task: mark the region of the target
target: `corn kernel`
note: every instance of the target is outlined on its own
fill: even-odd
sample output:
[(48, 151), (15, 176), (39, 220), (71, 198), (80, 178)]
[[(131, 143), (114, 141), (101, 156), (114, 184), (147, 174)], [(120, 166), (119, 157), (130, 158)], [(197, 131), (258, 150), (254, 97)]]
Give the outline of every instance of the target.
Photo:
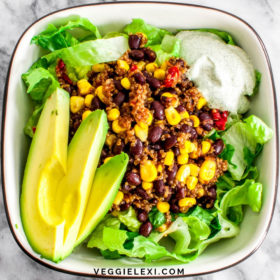
[(121, 69), (125, 70), (127, 72), (129, 69), (130, 68), (127, 62), (123, 60), (118, 60), (117, 63), (118, 67)]
[(181, 116), (180, 115), (176, 109), (174, 107), (170, 106), (169, 108), (165, 109), (165, 115), (169, 124), (171, 125), (175, 125), (179, 124), (181, 120)]
[(72, 113), (76, 113), (81, 110), (84, 106), (84, 98), (80, 96), (72, 96), (70, 99), (70, 109)]
[(95, 93), (102, 102), (104, 103), (106, 102), (106, 98), (103, 92), (103, 86), (100, 86), (96, 88)]
[(86, 94), (85, 100), (85, 104), (87, 107), (91, 107), (92, 99), (93, 101), (94, 95), (92, 94), (88, 94), (87, 96)]
[(144, 163), (140, 164), (140, 175), (142, 180), (146, 182), (153, 182), (157, 177), (157, 171), (156, 167), (153, 163), (152, 161), (148, 160)]
[(200, 168), (195, 164), (189, 164), (190, 170), (190, 175), (193, 176), (197, 177), (199, 173)]
[(128, 78), (126, 77), (122, 79), (121, 80), (121, 84), (125, 89), (129, 90), (131, 86), (131, 84)]
[(189, 197), (185, 197), (185, 198), (180, 199), (178, 203), (179, 205), (179, 207), (189, 207), (189, 208), (195, 205), (196, 203), (196, 199), (194, 198)]
[(198, 117), (194, 115), (191, 115), (190, 118), (193, 122), (193, 126), (196, 127), (198, 127), (200, 123), (200, 121)]
[(146, 65), (146, 70), (149, 72), (154, 72), (157, 68), (158, 67), (156, 63), (150, 63)]
[(161, 69), (156, 69), (154, 73), (154, 77), (159, 80), (164, 80), (165, 76), (165, 70)]
[(142, 182), (142, 187), (145, 191), (146, 190), (152, 189), (153, 185), (153, 183), (149, 182)]
[(163, 169), (163, 167), (160, 163), (157, 167), (157, 171), (160, 173), (162, 173)]
[(111, 156), (112, 157), (107, 157), (104, 159), (104, 163), (106, 163), (113, 157)]
[(141, 126), (138, 124), (137, 123), (134, 127), (135, 135), (143, 142), (145, 142), (147, 140), (148, 134), (148, 126), (146, 124), (142, 123), (141, 122)]
[(213, 160), (205, 160), (203, 163), (199, 172), (199, 179), (203, 182), (207, 182), (211, 180), (215, 176), (216, 168), (216, 162)]
[(167, 68), (167, 61), (164, 61), (160, 67), (161, 69), (166, 70)]
[(197, 177), (191, 176), (189, 176), (186, 180), (187, 187), (189, 190), (193, 190), (196, 186), (198, 182), (198, 181)]
[(79, 92), (81, 95), (85, 95), (91, 92), (93, 88), (91, 84), (85, 79), (82, 79), (77, 82), (77, 86), (79, 90)]
[(167, 213), (169, 211), (170, 207), (170, 206), (168, 202), (163, 202), (161, 201), (157, 203), (157, 209), (162, 213)]
[(87, 110), (84, 112), (83, 112), (82, 116), (82, 120), (86, 119), (92, 112), (93, 111)]
[(209, 152), (207, 151), (209, 151), (211, 147), (211, 143), (208, 141), (202, 141), (202, 154), (205, 154)]
[(149, 111), (148, 115), (147, 124), (149, 127), (151, 125), (153, 120), (153, 116), (151, 112)]
[(144, 61), (141, 61), (137, 63), (137, 66), (139, 70), (143, 70), (144, 69), (146, 64), (145, 63)]
[(186, 152), (186, 154), (180, 154), (177, 158), (177, 160), (178, 164), (183, 165), (183, 164), (187, 164), (188, 162), (189, 156)]
[(120, 204), (123, 199), (124, 195), (123, 192), (119, 191), (118, 192), (113, 203), (113, 204), (118, 205)]
[(110, 147), (112, 147), (116, 141), (117, 139), (116, 135), (114, 134), (107, 134), (105, 143)]
[(190, 167), (187, 165), (182, 165), (179, 169), (176, 175), (176, 179), (181, 182), (184, 183), (186, 179), (190, 174)]
[(182, 149), (180, 146), (180, 152), (181, 154), (185, 154), (193, 152), (195, 150), (195, 146), (194, 143), (190, 142), (192, 141), (186, 140), (184, 144), (184, 146)]
[(167, 224), (162, 224), (161, 226), (157, 227), (156, 231), (157, 229), (157, 231), (162, 233), (162, 232), (166, 231), (168, 227)]
[(95, 73), (103, 72), (105, 68), (105, 64), (103, 63), (98, 63), (100, 64), (96, 64), (92, 66), (92, 71), (97, 72)]
[(117, 119), (113, 121), (112, 125), (112, 129), (116, 134), (117, 132), (117, 134), (125, 131), (126, 129), (123, 127), (119, 125), (118, 119)]
[(120, 111), (116, 108), (114, 108), (110, 110), (107, 112), (107, 117), (109, 121), (113, 121), (117, 119), (118, 119), (119, 115), (120, 117)]
[(197, 193), (199, 199), (201, 197), (205, 194), (205, 192), (203, 188), (200, 188)]
[(180, 112), (181, 118), (184, 119), (188, 119), (190, 117), (188, 112), (186, 111), (182, 111), (184, 112)]
[(171, 150), (169, 150), (166, 154), (164, 162), (164, 165), (171, 166), (169, 165), (173, 165), (174, 161), (174, 152)]
[(196, 106), (198, 110), (199, 110), (207, 104), (207, 102), (205, 98), (201, 97), (200, 97)]

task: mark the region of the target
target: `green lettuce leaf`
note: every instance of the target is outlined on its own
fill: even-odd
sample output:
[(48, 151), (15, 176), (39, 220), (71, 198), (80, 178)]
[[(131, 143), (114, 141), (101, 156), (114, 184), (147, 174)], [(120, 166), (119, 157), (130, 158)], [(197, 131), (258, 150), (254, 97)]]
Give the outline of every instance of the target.
[(133, 207), (130, 207), (128, 210), (120, 212), (118, 212), (117, 217), (120, 221), (122, 223), (131, 231), (133, 232), (137, 232), (138, 231), (140, 226), (141, 226), (141, 223), (138, 221), (136, 212)]
[(90, 36), (91, 39), (95, 39), (102, 38), (96, 26), (93, 25), (88, 19), (84, 18), (79, 18), (73, 21), (68, 21), (66, 25), (61, 26), (57, 27), (53, 24), (49, 24), (47, 28), (42, 32), (32, 38), (31, 43), (38, 45), (47, 50), (52, 51), (76, 45), (80, 42), (81, 39), (77, 38), (72, 35), (73, 33), (67, 32), (78, 28), (87, 32), (83, 36)]
[(175, 37), (175, 36), (166, 34), (168, 35), (165, 35), (160, 45), (155, 45), (149, 46), (156, 52), (157, 56), (157, 61), (160, 66), (164, 61), (165, 61), (171, 58), (172, 57), (179, 57), (180, 51), (180, 40)]
[(197, 31), (208, 32), (212, 33), (218, 36), (224, 41), (225, 41), (225, 43), (232, 45), (237, 45), (232, 37), (228, 32), (219, 30), (217, 29), (201, 28), (203, 29), (196, 29), (192, 31)]
[(131, 23), (125, 26), (124, 30), (122, 31), (128, 34), (134, 34), (138, 32), (144, 33), (147, 37), (148, 40), (146, 46), (155, 45), (160, 44), (163, 38), (166, 34), (171, 34), (169, 31), (162, 29), (156, 27), (149, 24), (145, 23), (145, 21), (141, 19), (133, 19)]
[(262, 145), (266, 142), (272, 137), (273, 133), (271, 129), (261, 120), (253, 115), (243, 120), (244, 122), (240, 121), (235, 123), (224, 133), (222, 137), (226, 145), (230, 145), (234, 148), (234, 152), (232, 155), (229, 166), (229, 171), (233, 179), (239, 181), (242, 179), (244, 172), (248, 165), (248, 155), (255, 155), (259, 153), (261, 149), (260, 143)]

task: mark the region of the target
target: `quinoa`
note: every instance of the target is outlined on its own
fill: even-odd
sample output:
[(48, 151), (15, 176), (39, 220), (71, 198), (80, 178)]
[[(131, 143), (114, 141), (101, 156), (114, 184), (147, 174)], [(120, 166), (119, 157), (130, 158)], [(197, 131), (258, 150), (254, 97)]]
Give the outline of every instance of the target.
[[(112, 109), (116, 109), (119, 114), (115, 120), (113, 116), (108, 122), (110, 126), (99, 164), (103, 164), (105, 159), (125, 151), (129, 156), (129, 162), (126, 173), (120, 187), (123, 197), (122, 201), (113, 204), (110, 211), (114, 213), (126, 210), (132, 206), (137, 212), (144, 211), (147, 215), (153, 207), (158, 207), (160, 211), (160, 202), (167, 202), (169, 206), (165, 212), (167, 224), (171, 223), (171, 213), (185, 213), (192, 207), (196, 205), (206, 208), (213, 207), (216, 197), (216, 183), (219, 178), (227, 169), (227, 161), (217, 156), (224, 148), (222, 141), (214, 141), (204, 138), (216, 125), (207, 103), (199, 104), (203, 100), (203, 95), (186, 76), (189, 67), (183, 59), (171, 58), (160, 67), (155, 64), (156, 55), (151, 49), (145, 48), (142, 44), (137, 53), (133, 50), (129, 50), (117, 61), (104, 63), (101, 71), (97, 73), (93, 70), (88, 73), (88, 81), (91, 87), (88, 93), (93, 95), (91, 103), (85, 105), (76, 113), (71, 113), (69, 138), (71, 139), (81, 123), (84, 112), (103, 108), (109, 116)], [(63, 62), (59, 60), (56, 69), (57, 76), (61, 86), (73, 96), (80, 95), (80, 90), (77, 84), (71, 81), (67, 75)], [(150, 182), (146, 182), (142, 177), (140, 170), (149, 161), (155, 168), (156, 176)], [(215, 169), (213, 175), (209, 180), (204, 180), (201, 170), (206, 161), (214, 163)], [(192, 186), (188, 180), (180, 180), (179, 172), (181, 167), (196, 167), (197, 175), (191, 168), (188, 176), (194, 181)], [(94, 92), (102, 85), (102, 98)], [(190, 150), (185, 153), (186, 143), (190, 144)], [(120, 130), (116, 131), (113, 127), (114, 121)], [(166, 162), (169, 155), (171, 162)], [(167, 118), (170, 112), (173, 117)], [(128, 80), (128, 84), (124, 84), (124, 80)], [(179, 117), (179, 121), (173, 121)]]

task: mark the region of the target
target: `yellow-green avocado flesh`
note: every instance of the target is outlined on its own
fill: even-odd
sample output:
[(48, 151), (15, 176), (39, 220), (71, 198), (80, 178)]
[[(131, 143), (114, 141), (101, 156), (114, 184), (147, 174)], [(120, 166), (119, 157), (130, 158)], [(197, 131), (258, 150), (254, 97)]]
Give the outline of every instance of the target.
[(127, 154), (123, 153), (114, 157), (97, 169), (92, 186), (86, 209), (76, 242), (76, 246), (85, 240), (91, 233), (95, 228), (99, 222), (103, 219), (106, 214), (111, 207), (118, 191), (122, 180), (125, 173), (129, 158)]
[(74, 247), (87, 203), (95, 172), (105, 140), (108, 127), (105, 111), (97, 110), (90, 114), (81, 124), (74, 136), (67, 151), (69, 123), (69, 94), (61, 89), (57, 89), (46, 102), (38, 123), (31, 145), (25, 169), (23, 181), (21, 199), (21, 214), (23, 226), (28, 240), (32, 248), (44, 258), (57, 262), (61, 260), (71, 253)]

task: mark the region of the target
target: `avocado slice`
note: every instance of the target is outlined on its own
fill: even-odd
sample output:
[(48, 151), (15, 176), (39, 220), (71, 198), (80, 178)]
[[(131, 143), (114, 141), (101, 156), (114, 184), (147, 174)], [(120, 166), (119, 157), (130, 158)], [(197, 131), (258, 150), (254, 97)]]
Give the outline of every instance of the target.
[(74, 247), (79, 230), (85, 211), (90, 191), (95, 173), (106, 137), (108, 129), (108, 125), (106, 113), (102, 110), (96, 110), (89, 115), (81, 124), (70, 143), (67, 158), (67, 174), (62, 179), (57, 189), (56, 198), (56, 206), (58, 211), (65, 221), (64, 230), (63, 248), (61, 258), (62, 260), (71, 253)]
[(55, 261), (59, 260), (63, 245), (64, 225), (64, 219), (58, 214), (53, 206), (53, 199), (58, 183), (66, 174), (67, 152), (69, 121), (69, 94), (63, 90), (58, 88), (47, 100), (41, 114), (30, 148), (24, 173), (20, 202), (22, 223), (27, 238), (33, 250), (42, 255), (42, 257)]
[(84, 213), (96, 169), (105, 140), (108, 128), (106, 113), (100, 110), (94, 111), (81, 123), (70, 144), (67, 152), (69, 126), (69, 94), (64, 90), (57, 88), (55, 92), (48, 98), (41, 114), (31, 145), (24, 174), (20, 204), (22, 221), (26, 236), (32, 248), (44, 258), (57, 262), (69, 255), (74, 247), (77, 236)]
[(115, 198), (122, 180), (125, 173), (129, 158), (127, 154), (122, 153), (114, 157), (97, 169), (93, 182), (84, 217), (77, 238), (75, 245), (77, 246), (87, 238), (98, 224), (104, 217), (108, 211), (110, 209)]

